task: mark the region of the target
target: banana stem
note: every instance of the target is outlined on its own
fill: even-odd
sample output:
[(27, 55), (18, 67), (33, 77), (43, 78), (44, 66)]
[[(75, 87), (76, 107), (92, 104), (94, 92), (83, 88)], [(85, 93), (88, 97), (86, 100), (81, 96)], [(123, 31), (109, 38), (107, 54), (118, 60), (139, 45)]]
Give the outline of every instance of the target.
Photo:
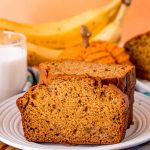
[(122, 3), (126, 5), (126, 6), (130, 6), (132, 0), (122, 0)]
[(91, 35), (91, 33), (88, 29), (87, 26), (83, 25), (81, 27), (81, 33), (83, 44), (85, 48), (89, 47), (89, 39)]
[(114, 22), (120, 26), (122, 25), (126, 12), (128, 8), (129, 5), (130, 7), (131, 1), (132, 0), (122, 0), (122, 4), (117, 16), (116, 17), (114, 21)]

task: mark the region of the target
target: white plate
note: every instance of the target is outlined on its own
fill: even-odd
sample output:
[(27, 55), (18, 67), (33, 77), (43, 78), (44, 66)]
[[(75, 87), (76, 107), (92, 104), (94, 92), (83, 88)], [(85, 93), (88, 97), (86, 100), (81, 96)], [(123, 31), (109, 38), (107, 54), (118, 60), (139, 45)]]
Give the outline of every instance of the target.
[(138, 79), (136, 81), (136, 90), (143, 93), (150, 93), (150, 81), (146, 80)]
[(29, 150), (58, 150), (65, 150), (69, 149), (74, 150), (81, 150), (88, 149), (93, 150), (91, 149), (98, 150), (107, 150), (122, 149), (132, 147), (141, 144), (150, 140), (150, 116), (149, 118), (150, 110), (150, 99), (147, 97), (141, 94), (137, 93), (135, 93), (134, 114), (134, 125), (132, 125), (130, 129), (127, 130), (126, 136), (124, 140), (120, 143), (119, 144), (107, 145), (88, 145), (70, 146), (66, 146), (58, 144), (49, 144), (51, 143), (44, 144), (40, 144), (32, 142), (29, 142), (24, 138), (21, 123), (21, 119), (19, 111), (17, 107), (16, 106), (16, 100), (20, 95), (15, 96), (7, 100), (6, 100), (0, 104), (0, 141), (1, 141), (9, 145), (13, 146), (17, 148)]

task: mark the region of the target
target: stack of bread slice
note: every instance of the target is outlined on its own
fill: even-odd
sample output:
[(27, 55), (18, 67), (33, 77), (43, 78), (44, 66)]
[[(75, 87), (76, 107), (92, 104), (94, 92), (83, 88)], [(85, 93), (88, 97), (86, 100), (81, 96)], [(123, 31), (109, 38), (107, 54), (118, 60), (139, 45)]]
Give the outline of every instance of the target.
[(48, 63), (44, 63), (40, 65), (40, 83), (30, 88), (28, 92), (23, 96), (17, 100), (17, 105), (21, 113), (24, 132), (24, 134), (27, 140), (37, 142), (44, 142), (61, 143), (74, 145), (79, 144), (112, 144), (117, 143), (123, 140), (127, 127), (132, 123), (134, 94), (135, 80), (135, 70), (133, 66), (117, 65), (110, 65), (71, 60), (61, 60), (57, 61), (52, 61)]

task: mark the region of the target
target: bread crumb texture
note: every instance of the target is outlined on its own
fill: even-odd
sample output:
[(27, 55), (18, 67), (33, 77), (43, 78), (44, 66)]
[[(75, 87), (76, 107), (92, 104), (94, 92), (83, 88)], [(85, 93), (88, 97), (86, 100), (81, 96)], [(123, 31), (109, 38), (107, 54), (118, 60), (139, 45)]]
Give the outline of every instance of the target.
[(27, 140), (37, 142), (47, 142), (68, 144), (72, 145), (81, 144), (111, 144), (120, 142), (124, 138), (128, 120), (128, 99), (126, 95), (113, 85), (103, 85), (101, 82), (89, 77), (71, 76), (73, 77), (63, 78), (59, 77), (50, 79), (49, 85), (41, 84), (37, 85), (33, 87), (22, 97), (17, 100), (17, 104), (21, 112), (24, 134)]

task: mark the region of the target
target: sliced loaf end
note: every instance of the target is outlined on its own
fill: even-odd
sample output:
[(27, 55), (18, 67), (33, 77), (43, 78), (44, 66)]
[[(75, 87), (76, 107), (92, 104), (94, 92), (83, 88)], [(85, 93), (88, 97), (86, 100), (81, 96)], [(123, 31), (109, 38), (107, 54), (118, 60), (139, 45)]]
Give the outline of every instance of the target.
[(74, 145), (79, 144), (112, 144), (120, 142), (124, 138), (128, 120), (128, 100), (127, 96), (123, 94), (120, 90), (113, 85), (103, 85), (99, 82), (92, 78), (84, 77), (86, 78), (75, 77), (63, 78), (59, 78), (53, 79), (52, 78), (49, 86), (42, 84), (36, 86), (27, 92), (22, 98), (18, 99), (17, 103), (20, 104), (20, 102), (27, 107), (18, 106), (21, 107), (22, 119), (23, 127), (25, 136), (29, 141), (40, 142), (44, 142), (61, 143)]

